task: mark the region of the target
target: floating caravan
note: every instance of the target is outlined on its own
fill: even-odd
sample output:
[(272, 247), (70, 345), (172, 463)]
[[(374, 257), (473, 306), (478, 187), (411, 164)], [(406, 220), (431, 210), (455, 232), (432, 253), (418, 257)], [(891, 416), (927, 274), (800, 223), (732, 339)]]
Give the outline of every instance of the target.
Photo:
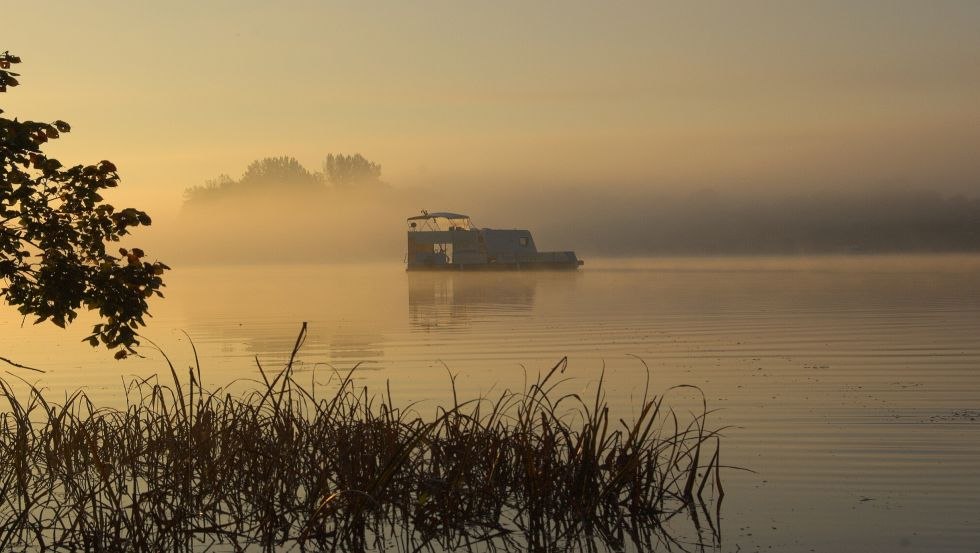
[(529, 231), (522, 229), (500, 229), (476, 228), (468, 216), (456, 213), (423, 211), (421, 215), (408, 218), (407, 241), (407, 270), (489, 270), (493, 269), (512, 270), (573, 270), (584, 264), (573, 251), (539, 252)]

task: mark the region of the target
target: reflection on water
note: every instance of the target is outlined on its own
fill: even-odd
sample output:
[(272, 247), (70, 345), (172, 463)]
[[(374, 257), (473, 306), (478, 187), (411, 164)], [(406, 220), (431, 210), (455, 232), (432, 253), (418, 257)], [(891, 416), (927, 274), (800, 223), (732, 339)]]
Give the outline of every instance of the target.
[[(461, 273), (440, 271), (436, 272), (406, 272), (408, 288), (408, 308), (409, 320), (413, 327), (427, 330), (436, 328), (445, 329), (468, 324), (471, 313), (485, 314), (495, 312), (503, 316), (531, 316), (539, 274), (532, 273)], [(574, 277), (574, 273), (564, 275)]]
[[(568, 356), (566, 391), (591, 393), (602, 370), (610, 403), (628, 418), (649, 373), (654, 391), (685, 383), (701, 387), (719, 425), (731, 425), (721, 449), (722, 464), (748, 467), (757, 472), (728, 471), (721, 527), (724, 550), (894, 550), (965, 551), (980, 541), (980, 404), (980, 256), (931, 257), (831, 258), (653, 259), (593, 263), (578, 273), (406, 274), (400, 264), (321, 266), (184, 268), (173, 271), (166, 301), (153, 305), (154, 318), (147, 333), (183, 369), (194, 361), (180, 328), (188, 331), (200, 353), (206, 382), (219, 385), (237, 378), (259, 378), (253, 357), (272, 368), (286, 359), (302, 321), (310, 321), (310, 335), (301, 355), (304, 371), (316, 381), (332, 367), (344, 371), (364, 361), (355, 378), (380, 391), (389, 380), (396, 402), (422, 401), (426, 409), (452, 398), (447, 369), (457, 375), (456, 385), (463, 398), (521, 386), (525, 378)], [(14, 311), (0, 312), (0, 355), (50, 371), (36, 380), (54, 391), (85, 385), (96, 398), (119, 398), (120, 375), (167, 371), (157, 353), (119, 363), (82, 344), (86, 320), (66, 331), (51, 327), (24, 327)], [(697, 395), (682, 389), (669, 393), (669, 402), (682, 408)]]

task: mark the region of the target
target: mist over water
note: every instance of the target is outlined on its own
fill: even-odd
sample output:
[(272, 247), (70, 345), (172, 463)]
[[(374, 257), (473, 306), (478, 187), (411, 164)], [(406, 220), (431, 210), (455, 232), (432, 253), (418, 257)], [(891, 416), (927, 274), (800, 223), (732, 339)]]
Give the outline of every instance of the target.
[(743, 187), (686, 189), (652, 186), (471, 182), (420, 187), (370, 187), (295, 189), (270, 183), (264, 193), (216, 197), (205, 202), (186, 202), (175, 219), (157, 221), (157, 227), (146, 233), (146, 240), (161, 257), (181, 263), (294, 263), (399, 260), (405, 256), (405, 219), (424, 210), (468, 213), (478, 227), (530, 229), (540, 250), (575, 250), (582, 256), (840, 254), (971, 252), (980, 250), (980, 199), (977, 195), (890, 186), (773, 191)]

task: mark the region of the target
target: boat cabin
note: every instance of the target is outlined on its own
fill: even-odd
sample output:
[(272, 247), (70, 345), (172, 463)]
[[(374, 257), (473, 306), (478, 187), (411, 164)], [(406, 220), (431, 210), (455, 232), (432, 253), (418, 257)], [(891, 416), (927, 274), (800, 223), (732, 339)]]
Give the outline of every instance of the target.
[(583, 264), (572, 251), (550, 252), (539, 252), (529, 231), (524, 229), (492, 229), (475, 227), (468, 215), (446, 212), (430, 212), (423, 211), (421, 215), (407, 218), (408, 231), (407, 270), (426, 269), (575, 269)]

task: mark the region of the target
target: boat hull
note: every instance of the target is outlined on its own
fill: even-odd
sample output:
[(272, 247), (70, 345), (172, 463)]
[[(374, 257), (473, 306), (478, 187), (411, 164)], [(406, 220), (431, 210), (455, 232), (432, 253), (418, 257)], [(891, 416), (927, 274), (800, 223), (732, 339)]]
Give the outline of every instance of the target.
[(531, 261), (527, 262), (472, 264), (457, 264), (453, 263), (437, 264), (415, 264), (407, 266), (406, 271), (458, 271), (468, 272), (475, 271), (574, 271), (584, 264), (580, 259), (572, 262), (541, 261), (537, 262)]

